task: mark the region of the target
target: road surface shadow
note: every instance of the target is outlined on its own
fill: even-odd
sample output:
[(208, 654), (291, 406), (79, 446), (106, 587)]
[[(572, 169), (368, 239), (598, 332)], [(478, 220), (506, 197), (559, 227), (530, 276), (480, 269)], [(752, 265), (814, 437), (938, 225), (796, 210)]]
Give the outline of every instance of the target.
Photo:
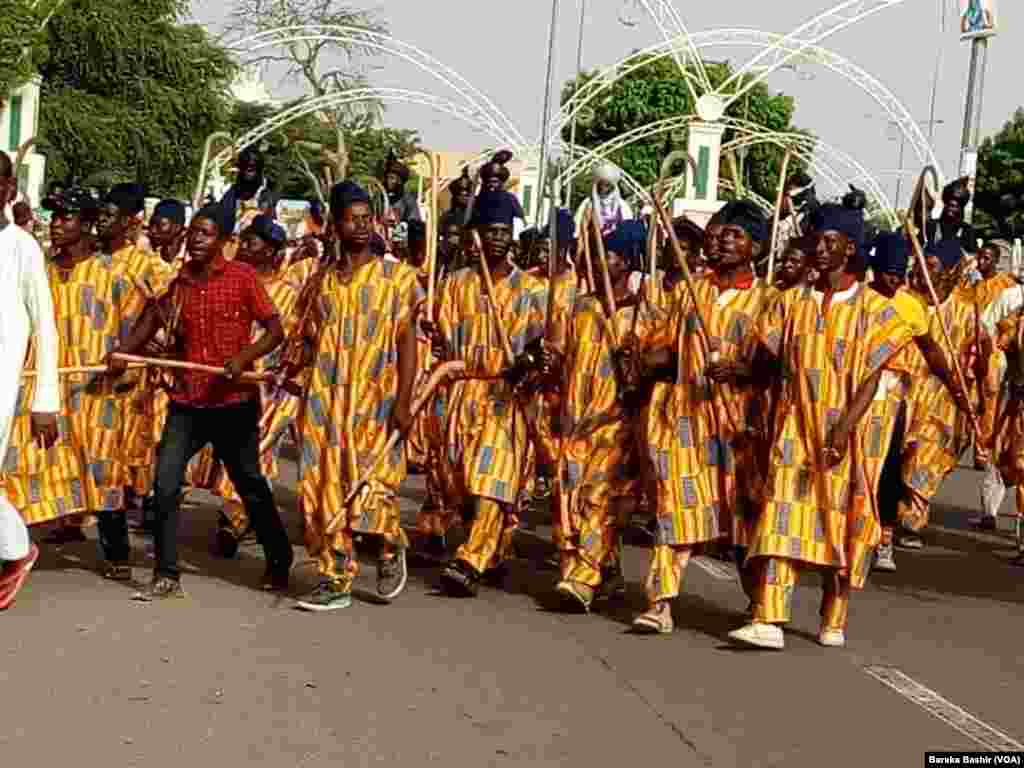
[(1024, 590), (1021, 586), (1024, 569), (1009, 562), (1016, 554), (1016, 547), (1010, 539), (1002, 545), (932, 528), (922, 532), (925, 548), (919, 551), (896, 549), (897, 572), (891, 573), (874, 571), (870, 577), (870, 585), (882, 591), (904, 594), (922, 602), (937, 602), (958, 596), (1019, 604), (1024, 603)]

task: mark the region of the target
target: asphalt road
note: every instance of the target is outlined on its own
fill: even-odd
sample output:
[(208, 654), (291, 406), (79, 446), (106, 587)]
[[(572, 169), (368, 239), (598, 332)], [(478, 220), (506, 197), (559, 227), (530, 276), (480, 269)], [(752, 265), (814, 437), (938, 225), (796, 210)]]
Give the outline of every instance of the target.
[[(692, 567), (674, 611), (677, 628), (673, 637), (640, 637), (629, 634), (629, 621), (643, 603), (640, 587), (648, 554), (642, 546), (627, 547), (625, 564), (629, 587), (626, 598), (586, 616), (565, 616), (547, 608), (556, 573), (544, 561), (552, 554), (547, 527), (521, 535), (520, 554), (503, 590), (488, 589), (472, 602), (436, 596), (432, 569), (414, 569), (407, 592), (389, 607), (358, 600), (347, 611), (311, 616), (257, 590), (262, 568), (258, 547), (244, 546), (239, 558), (228, 563), (209, 554), (215, 510), (205, 502), (188, 510), (184, 549), (188, 600), (168, 605), (136, 604), (127, 586), (107, 583), (95, 575), (96, 543), (46, 550), (16, 606), (0, 617), (0, 751), (4, 765), (185, 767), (298, 766), (625, 766), (920, 766), (926, 750), (983, 750), (970, 735), (992, 745), (986, 725), (1017, 742), (1024, 741), (1018, 681), (1024, 680), (1024, 569), (1008, 564), (1015, 546), (1008, 534), (970, 534), (965, 520), (977, 507), (977, 472), (962, 470), (946, 481), (922, 552), (898, 552), (898, 573), (875, 575), (865, 592), (854, 594), (847, 649), (823, 649), (815, 643), (819, 590), (815, 583), (800, 586), (784, 653), (737, 650), (725, 643), (726, 632), (742, 624), (746, 600), (723, 566)], [(978, 719), (931, 714), (926, 694), (901, 695), (870, 672), (919, 683)], [(297, 545), (300, 541), (293, 494), (294, 468), (288, 465), (277, 493)], [(312, 565), (298, 547), (293, 591), (300, 592), (316, 581)], [(413, 477), (403, 492), (403, 511), (411, 523), (422, 494), (422, 481)], [(148, 578), (145, 539), (135, 539), (136, 579)], [(360, 580), (372, 589), (372, 560)]]

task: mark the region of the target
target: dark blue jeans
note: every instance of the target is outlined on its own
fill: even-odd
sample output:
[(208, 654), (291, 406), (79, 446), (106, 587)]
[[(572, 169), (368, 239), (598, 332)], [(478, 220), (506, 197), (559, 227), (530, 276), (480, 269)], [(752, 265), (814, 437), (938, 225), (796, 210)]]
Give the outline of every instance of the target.
[(270, 486), (261, 469), (259, 457), (260, 430), (260, 405), (257, 400), (240, 404), (219, 407), (197, 408), (171, 402), (159, 447), (155, 485), (156, 507), (155, 550), (157, 575), (179, 579), (177, 541), (180, 518), (179, 509), (180, 494), (187, 466), (192, 457), (208, 444), (212, 444), (216, 460), (222, 462), (245, 508), (258, 539), (264, 550), (268, 566), (273, 569), (287, 569), (292, 563), (292, 553), (285, 529), (274, 502)]
[(880, 521), (883, 526), (897, 526), (899, 522), (898, 505), (906, 493), (902, 477), (902, 456), (906, 434), (906, 408), (901, 406), (895, 422), (892, 437), (880, 476), (878, 494)]

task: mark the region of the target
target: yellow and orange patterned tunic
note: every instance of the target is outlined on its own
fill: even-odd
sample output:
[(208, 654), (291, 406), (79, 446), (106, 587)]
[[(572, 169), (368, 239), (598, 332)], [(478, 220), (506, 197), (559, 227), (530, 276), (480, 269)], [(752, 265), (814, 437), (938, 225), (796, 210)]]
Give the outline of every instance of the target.
[[(161, 371), (154, 369), (140, 372), (127, 372), (118, 385), (134, 385), (134, 393), (127, 403), (124, 416), (125, 422), (124, 462), (129, 474), (129, 485), (139, 496), (148, 493), (153, 483), (155, 471), (155, 450), (159, 440), (159, 433), (154, 430), (154, 425), (164, 414), (159, 412), (158, 401), (163, 400), (166, 409), (166, 396), (154, 386), (161, 376)], [(113, 260), (148, 301), (164, 296), (178, 269), (167, 264), (159, 255), (135, 243), (119, 250), (112, 255)]]
[[(555, 542), (562, 549), (586, 545), (579, 539), (585, 530), (594, 531), (596, 527), (587, 523), (596, 517), (607, 517), (611, 499), (636, 493), (640, 485), (633, 415), (624, 411), (619, 401), (619, 384), (614, 369), (612, 327), (602, 304), (595, 296), (585, 296), (578, 299), (567, 329), (565, 351), (565, 384), (559, 436), (547, 449), (558, 459), (557, 486), (559, 505), (555, 521)], [(638, 313), (635, 331), (642, 336), (654, 319), (650, 306), (644, 304), (618, 309), (615, 319), (615, 328), (620, 339), (632, 329), (634, 314)]]
[[(758, 418), (764, 399), (755, 390), (713, 384), (704, 374), (710, 361), (692, 299), (687, 291), (676, 304), (669, 325), (669, 336), (675, 343), (680, 365), (676, 385), (664, 387), (648, 412), (646, 426), (647, 449), (657, 487), (658, 543), (669, 546), (695, 545), (729, 536), (737, 546), (746, 542), (751, 503), (745, 491), (750, 482), (737, 484), (737, 475), (753, 476), (755, 454), (749, 450), (740, 455), (736, 449), (736, 437)], [(718, 348), (721, 360), (751, 361), (758, 342), (753, 330), (771, 287), (757, 279), (749, 287), (721, 290), (713, 279), (703, 278), (694, 285), (700, 310), (704, 318), (712, 346)]]
[[(30, 526), (74, 514), (123, 509), (128, 474), (124, 463), (125, 415), (131, 385), (100, 375), (74, 375), (61, 377), (61, 412), (59, 416), (59, 440), (51, 449), (43, 452), (32, 438), (29, 408), (34, 396), (32, 378), (23, 383), (4, 469), (6, 495)], [(59, 366), (64, 367), (99, 365), (116, 346), (143, 308), (146, 299), (123, 269), (110, 255), (100, 254), (87, 258), (65, 271), (50, 261), (48, 271), (59, 338)], [(34, 368), (34, 352), (30, 350), (26, 368)]]
[(484, 281), (476, 268), (465, 268), (448, 277), (441, 292), (438, 327), (448, 343), (454, 359), (466, 361), (468, 379), (455, 382), (435, 398), (431, 428), (436, 444), (445, 446), (445, 461), (439, 462), (442, 491), (447, 508), (459, 509), (474, 495), (510, 505), (515, 503), (525, 479), (527, 452), (527, 429), (523, 406), (501, 375), (507, 366), (494, 315), (500, 319), (515, 355), (521, 354), (529, 343), (543, 336), (547, 290), (542, 282), (515, 268), (495, 285), (495, 308), (490, 308)]
[[(392, 542), (404, 540), (399, 523), (396, 493), (406, 474), (405, 446), (401, 441), (377, 468), (364, 493), (347, 509), (343, 508), (344, 500), (373, 457), (383, 448), (389, 436), (391, 414), (398, 395), (399, 375), (398, 345), (413, 319), (413, 311), (421, 293), (415, 270), (402, 263), (376, 259), (358, 268), (346, 281), (335, 267), (326, 272), (304, 334), (315, 342), (306, 395), (298, 416), (300, 438), (299, 487), (300, 504), (306, 523), (306, 545), (312, 555), (322, 556), (324, 568), (330, 569), (331, 551), (349, 551), (342, 539), (354, 531), (382, 535)], [(344, 522), (331, 540), (325, 535), (326, 529), (341, 514)]]
[[(1008, 367), (1005, 352), (995, 345), (988, 361), (986, 382), (979, 382), (978, 392), (980, 397), (987, 403), (984, 413), (979, 416), (981, 435), (983, 445), (976, 455), (980, 457), (998, 455), (1000, 449), (995, 443), (996, 420), (999, 413), (1005, 411), (1007, 404), (1007, 391), (1003, 386)], [(1001, 272), (975, 285), (971, 296), (977, 308), (978, 313), (981, 317), (989, 307), (1003, 292), (1017, 284), (1016, 279), (1009, 273)]]
[[(915, 345), (909, 345), (886, 366), (901, 371), (908, 379), (907, 395), (908, 415), (905, 443), (910, 449), (905, 456), (902, 467), (902, 479), (911, 493), (912, 502), (900, 502), (900, 519), (915, 529), (920, 529), (927, 524), (930, 500), (938, 490), (943, 480), (957, 465), (962, 454), (972, 442), (973, 430), (968, 416), (958, 409), (947, 387), (932, 374), (928, 364)], [(944, 322), (964, 373), (970, 379), (974, 373), (968, 363), (977, 354), (979, 329), (978, 306), (956, 290), (937, 308), (918, 299), (926, 307), (930, 336), (941, 344), (946, 357), (950, 355), (940, 323)]]
[(856, 283), (828, 297), (809, 285), (782, 292), (757, 321), (757, 339), (782, 362), (783, 385), (775, 413), (767, 502), (752, 532), (748, 556), (780, 557), (812, 565), (833, 567), (848, 575), (850, 586), (862, 589), (872, 553), (881, 536), (879, 520), (866, 506), (854, 504), (854, 493), (876, 494), (878, 487), (870, 487), (864, 472), (863, 441), (864, 419), (857, 426), (851, 447), (837, 467), (827, 468), (823, 452), (829, 433), (851, 403), (860, 385), (887, 364), (916, 334), (895, 305), (866, 286)]

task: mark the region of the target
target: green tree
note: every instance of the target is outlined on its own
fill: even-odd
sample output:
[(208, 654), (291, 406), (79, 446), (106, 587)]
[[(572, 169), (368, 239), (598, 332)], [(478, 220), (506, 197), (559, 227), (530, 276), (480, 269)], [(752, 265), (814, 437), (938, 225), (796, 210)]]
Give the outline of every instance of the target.
[[(590, 104), (589, 119), (577, 127), (577, 144), (592, 148), (634, 129), (672, 117), (695, 113), (694, 103), (673, 59), (651, 57), (650, 62), (638, 68), (603, 92)], [(791, 124), (794, 111), (793, 97), (770, 92), (764, 84), (758, 84), (728, 109), (727, 116), (747, 120), (772, 131), (796, 131)], [(667, 148), (667, 136), (661, 135), (634, 143), (614, 154), (610, 158), (645, 187), (656, 182)], [(746, 158), (745, 186), (768, 199), (775, 200), (783, 150), (764, 144), (750, 148)], [(705, 62), (712, 85), (720, 85), (733, 73), (730, 64)], [(599, 75), (597, 71), (582, 74), (581, 83), (571, 79), (562, 89), (563, 105), (583, 85)], [(732, 177), (730, 164), (723, 161), (720, 174), (727, 179)], [(803, 168), (800, 162), (790, 162), (790, 173)], [(726, 130), (722, 144), (733, 140), (733, 131)], [(686, 139), (679, 136), (675, 148), (686, 148)], [(574, 198), (587, 192), (578, 184), (574, 191)], [(563, 132), (563, 140), (570, 140), (570, 129), (568, 125)]]
[(0, 101), (6, 99), (11, 91), (17, 89), (37, 73), (39, 67), (46, 58), (47, 52), (45, 27), (55, 11), (62, 5), (63, 0), (0, 0), (0, 61), (4, 62), (0, 72)]
[(975, 224), (982, 236), (1012, 238), (1024, 235), (1024, 108), (1018, 108), (1010, 119), (996, 135), (985, 140), (979, 150), (976, 184), (975, 209)]
[(181, 23), (189, 5), (187, 0), (67, 0), (46, 28), (49, 57), (42, 67), (41, 151), (46, 154), (50, 179), (103, 176), (106, 181), (140, 180), (155, 194), (174, 194), (189, 197), (206, 137), (227, 124), (230, 108), (228, 89), (237, 69), (228, 52), (212, 41), (200, 25)]
[[(295, 43), (250, 57), (249, 64), (269, 64), (282, 70), (286, 79), (305, 86), (313, 99), (365, 87), (368, 83), (365, 63), (377, 53), (373, 48), (359, 43), (334, 40), (310, 40)], [(387, 28), (374, 12), (361, 10), (334, 0), (235, 0), (228, 31), (241, 36), (304, 25), (358, 28), (371, 33), (385, 33)], [(356, 134), (380, 120), (383, 110), (380, 100), (368, 99), (340, 107), (325, 109), (322, 113), (333, 129), (332, 141), (322, 144), (318, 151), (331, 160), (318, 184), (323, 188), (346, 176), (358, 156), (350, 142)], [(302, 146), (295, 146), (296, 160), (318, 163), (319, 157), (304, 157)]]
[[(267, 174), (285, 198), (295, 199), (316, 197), (321, 191), (326, 198), (328, 190), (323, 189), (323, 167), (332, 165), (335, 159), (323, 149), (333, 150), (336, 137), (334, 124), (315, 115), (307, 115), (270, 134), (260, 143), (267, 157)], [(348, 170), (350, 177), (376, 176), (392, 147), (399, 157), (411, 158), (419, 150), (419, 137), (415, 131), (382, 127), (369, 124), (362, 130), (353, 130), (348, 134), (347, 144), (352, 157)], [(240, 137), (295, 103), (277, 107), (244, 103), (236, 103), (228, 129), (233, 136)]]

